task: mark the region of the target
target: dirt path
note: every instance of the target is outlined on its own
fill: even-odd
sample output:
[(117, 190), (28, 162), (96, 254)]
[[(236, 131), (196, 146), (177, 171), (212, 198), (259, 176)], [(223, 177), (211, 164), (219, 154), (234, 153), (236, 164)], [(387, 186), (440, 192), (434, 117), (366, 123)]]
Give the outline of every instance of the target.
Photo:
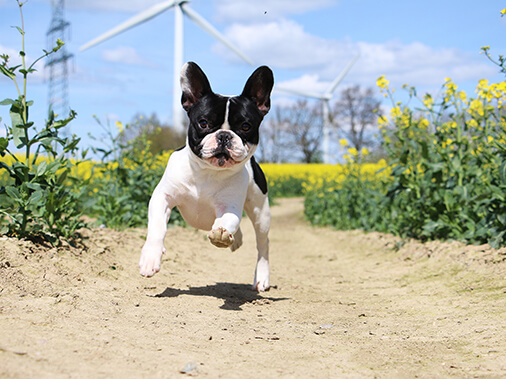
[(4, 238), (0, 240), (0, 378), (132, 378), (136, 377), (173, 378), (194, 375), (206, 377), (241, 378), (266, 377), (365, 378), (506, 377), (506, 250), (495, 251), (485, 247), (464, 247), (458, 244), (407, 244), (396, 250), (397, 240), (388, 236), (312, 228), (302, 218), (301, 199), (286, 199), (274, 207), (271, 240), (271, 291), (258, 295), (250, 290), (255, 262), (253, 232), (248, 220), (242, 220), (246, 244), (236, 253), (215, 248), (206, 241), (202, 232), (182, 228), (170, 229), (166, 242), (167, 252), (161, 272), (151, 279), (140, 278), (137, 271), (137, 262), (145, 230), (135, 230), (122, 233), (102, 229), (89, 232), (88, 253), (77, 249), (43, 250), (29, 243)]

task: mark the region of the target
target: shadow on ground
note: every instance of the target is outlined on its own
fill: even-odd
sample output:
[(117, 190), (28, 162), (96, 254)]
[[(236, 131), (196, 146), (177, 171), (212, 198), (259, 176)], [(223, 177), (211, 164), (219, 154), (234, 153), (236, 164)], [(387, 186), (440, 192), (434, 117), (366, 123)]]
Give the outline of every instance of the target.
[(160, 298), (171, 297), (177, 297), (181, 295), (204, 296), (213, 297), (224, 300), (224, 304), (220, 308), (222, 309), (240, 311), (243, 305), (249, 303), (267, 303), (285, 300), (289, 300), (289, 298), (277, 298), (264, 296), (253, 290), (250, 285), (245, 284), (227, 283), (215, 283), (217, 284), (200, 287), (190, 287), (187, 289), (179, 289), (167, 287), (162, 293), (152, 296)]

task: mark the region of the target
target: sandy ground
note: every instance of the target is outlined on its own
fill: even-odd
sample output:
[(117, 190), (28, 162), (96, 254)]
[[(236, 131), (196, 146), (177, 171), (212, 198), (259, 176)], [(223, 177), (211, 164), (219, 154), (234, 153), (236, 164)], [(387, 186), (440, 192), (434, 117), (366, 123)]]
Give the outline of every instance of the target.
[(393, 237), (374, 233), (340, 232), (310, 226), (303, 220), (301, 199), (285, 199), (273, 208), (271, 239), (271, 291), (260, 294), (250, 291), (256, 256), (249, 220), (242, 220), (246, 244), (236, 253), (213, 247), (205, 238), (204, 232), (181, 228), (170, 229), (166, 241), (167, 252), (160, 273), (150, 279), (139, 277), (137, 264), (146, 230), (115, 231), (100, 229), (87, 231), (86, 248), (42, 248), (29, 242), (0, 238), (0, 377), (5, 378), (177, 378), (189, 375), (216, 378), (291, 377), (340, 378), (373, 378), (506, 377), (506, 249), (494, 250), (486, 246), (466, 246), (456, 243), (402, 243)]

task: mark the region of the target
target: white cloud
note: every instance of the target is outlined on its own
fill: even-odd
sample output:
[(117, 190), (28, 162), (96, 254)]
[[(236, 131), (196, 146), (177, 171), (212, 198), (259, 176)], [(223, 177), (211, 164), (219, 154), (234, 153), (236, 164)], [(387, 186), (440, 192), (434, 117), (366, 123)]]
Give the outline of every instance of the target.
[(423, 85), (428, 86), (441, 85), (447, 76), (457, 82), (461, 81), (476, 80), (494, 75), (494, 69), (477, 54), (476, 57), (455, 48), (433, 48), (418, 42), (404, 44), (399, 41), (390, 41), (383, 44), (377, 44), (362, 42), (356, 44), (361, 53), (361, 58), (357, 66), (359, 72), (366, 77), (384, 75), (397, 84)]
[[(290, 90), (299, 91), (309, 92), (317, 96), (322, 95), (326, 91), (329, 86), (330, 82), (321, 82), (319, 76), (316, 74), (306, 74), (291, 80), (284, 81), (278, 84), (274, 87), (280, 92), (286, 93), (290, 93)], [(287, 91), (281, 90), (283, 89)]]
[(138, 53), (135, 48), (128, 46), (120, 46), (120, 47), (113, 49), (104, 50), (102, 53), (102, 58), (108, 62), (121, 63), (130, 65), (141, 66), (156, 68), (156, 65)]
[[(386, 75), (394, 86), (399, 87), (406, 83), (420, 87), (436, 87), (442, 84), (446, 76), (456, 81), (476, 81), (484, 77), (489, 77), (495, 75), (495, 69), (479, 55), (474, 56), (455, 48), (434, 48), (420, 42), (404, 43), (400, 41), (390, 41), (383, 43), (353, 42), (347, 39), (337, 40), (322, 38), (306, 32), (302, 26), (293, 21), (283, 19), (262, 24), (233, 24), (226, 31), (227, 37), (258, 64), (267, 64), (274, 68), (306, 72), (308, 76), (299, 78), (301, 88), (310, 91), (318, 91), (337, 77), (356, 53), (360, 51), (360, 58), (344, 80), (373, 87), (379, 75)], [(221, 44), (215, 44), (212, 50), (232, 61), (238, 60), (234, 54)]]
[(214, 4), (216, 8), (217, 18), (222, 21), (239, 21), (243, 23), (249, 23), (263, 21), (275, 20), (290, 14), (302, 14), (306, 12), (323, 8), (336, 4), (336, 0), (299, 0), (295, 1), (291, 0), (258, 0), (254, 1), (248, 0), (215, 0)]
[[(350, 50), (354, 47), (345, 41), (328, 40), (305, 32), (302, 26), (291, 20), (282, 20), (275, 22), (247, 25), (239, 24), (234, 24), (227, 29), (226, 36), (247, 55), (256, 61), (268, 64), (278, 68), (289, 69), (304, 69), (319, 70), (323, 69), (345, 52)], [(221, 44), (214, 47), (214, 51), (230, 58), (236, 57)]]

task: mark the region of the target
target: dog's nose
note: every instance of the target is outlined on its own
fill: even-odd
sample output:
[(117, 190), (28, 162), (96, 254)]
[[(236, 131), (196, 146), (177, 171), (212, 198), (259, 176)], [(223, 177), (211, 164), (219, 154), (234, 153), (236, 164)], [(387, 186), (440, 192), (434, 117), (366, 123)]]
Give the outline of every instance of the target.
[(219, 144), (226, 145), (229, 143), (232, 138), (232, 137), (229, 133), (225, 132), (219, 132), (216, 136), (216, 138)]

